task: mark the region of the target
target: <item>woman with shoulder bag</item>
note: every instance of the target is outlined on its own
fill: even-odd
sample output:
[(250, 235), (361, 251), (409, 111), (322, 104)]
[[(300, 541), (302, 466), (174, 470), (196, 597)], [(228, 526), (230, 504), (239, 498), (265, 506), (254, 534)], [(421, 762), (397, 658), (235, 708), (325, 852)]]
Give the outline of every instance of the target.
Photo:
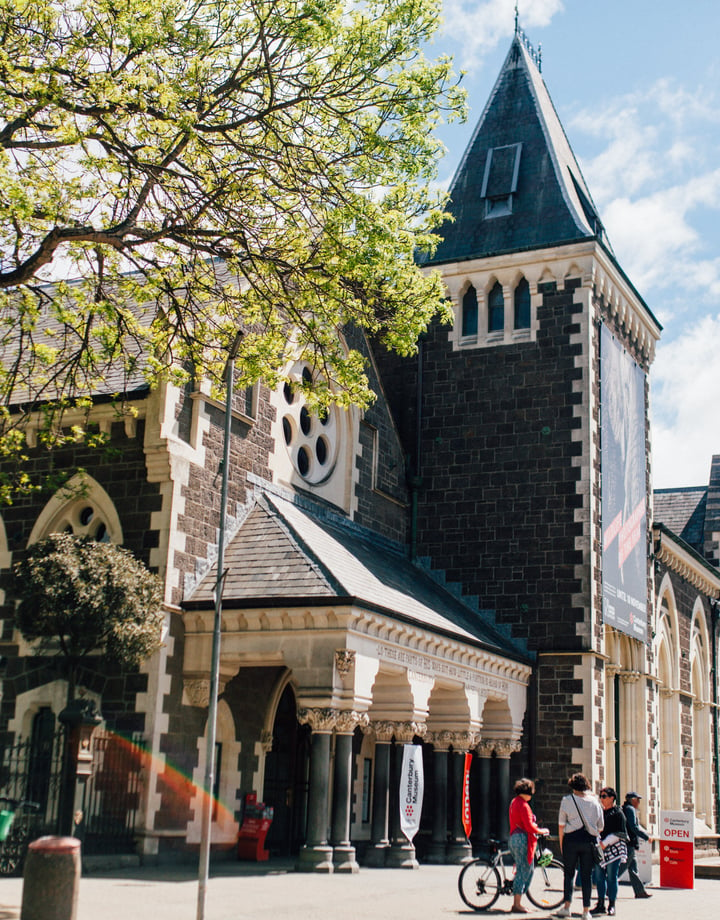
[(571, 792), (561, 800), (558, 821), (559, 840), (564, 866), (564, 905), (554, 916), (564, 918), (571, 917), (570, 908), (575, 870), (579, 864), (582, 891), (583, 907), (582, 920), (591, 920), (590, 909), (592, 890), (592, 875), (594, 863), (593, 851), (603, 827), (603, 811), (597, 799), (590, 790), (590, 785), (586, 777), (580, 773), (574, 773), (568, 781)]
[[(604, 787), (599, 794), (600, 802), (603, 809), (604, 824), (601, 834), (601, 843), (604, 855), (603, 866), (595, 866), (594, 877), (598, 895), (598, 903), (590, 913), (596, 915), (607, 914), (611, 916), (615, 915), (615, 906), (618, 890), (618, 877), (621, 864), (627, 860), (627, 826), (625, 816), (616, 803), (616, 791), (610, 787)], [(605, 903), (606, 890), (608, 898), (608, 906), (606, 912)]]

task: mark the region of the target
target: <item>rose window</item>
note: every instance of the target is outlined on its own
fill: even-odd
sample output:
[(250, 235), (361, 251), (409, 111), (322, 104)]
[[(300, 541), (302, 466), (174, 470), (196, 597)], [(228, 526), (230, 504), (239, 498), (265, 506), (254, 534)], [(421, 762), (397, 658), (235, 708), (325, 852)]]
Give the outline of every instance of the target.
[[(286, 382), (283, 391), (282, 429), (285, 442), (295, 469), (304, 480), (311, 484), (319, 484), (330, 476), (334, 468), (337, 455), (338, 429), (337, 409), (332, 406), (317, 413), (309, 411), (301, 390)], [(304, 383), (312, 383), (312, 374), (308, 366), (302, 365), (301, 377)]]

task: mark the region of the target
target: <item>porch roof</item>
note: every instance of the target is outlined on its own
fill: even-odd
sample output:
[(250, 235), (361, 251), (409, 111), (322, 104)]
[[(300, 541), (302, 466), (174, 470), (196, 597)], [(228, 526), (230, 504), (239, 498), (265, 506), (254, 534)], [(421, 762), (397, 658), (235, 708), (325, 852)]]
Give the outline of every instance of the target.
[[(356, 604), (461, 640), (516, 660), (530, 661), (531, 655), (518, 643), (503, 635), (489, 619), (490, 613), (473, 607), (434, 579), (428, 571), (407, 559), (406, 548), (331, 514), (311, 511), (296, 502), (271, 494), (263, 494), (258, 500), (225, 550), (226, 575), (223, 593), (224, 609), (309, 605)], [(183, 604), (184, 609), (205, 609), (214, 604), (216, 569), (214, 565)]]

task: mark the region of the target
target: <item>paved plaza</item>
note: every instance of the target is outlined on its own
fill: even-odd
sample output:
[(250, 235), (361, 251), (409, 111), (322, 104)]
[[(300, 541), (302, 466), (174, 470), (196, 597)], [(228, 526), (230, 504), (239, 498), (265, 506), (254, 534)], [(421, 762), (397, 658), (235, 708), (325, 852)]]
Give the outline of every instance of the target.
[[(205, 920), (261, 920), (287, 916), (296, 920), (411, 920), (510, 915), (511, 897), (501, 897), (492, 910), (478, 916), (464, 906), (457, 892), (458, 867), (422, 865), (419, 870), (363, 869), (355, 876), (342, 875), (324, 876), (296, 873), (288, 866), (261, 867), (228, 862), (213, 867), (208, 887), (205, 909)], [(87, 874), (81, 879), (77, 920), (196, 920), (198, 885), (195, 866), (179, 868), (129, 868)], [(697, 878), (694, 890), (648, 889), (654, 893), (651, 900), (635, 900), (629, 885), (621, 885), (616, 916), (632, 920), (717, 920), (720, 903), (720, 878)], [(20, 916), (23, 880), (2, 878), (0, 882), (0, 920), (15, 920)], [(582, 909), (577, 892), (572, 907), (578, 918)], [(528, 919), (547, 918), (549, 913), (535, 910)]]

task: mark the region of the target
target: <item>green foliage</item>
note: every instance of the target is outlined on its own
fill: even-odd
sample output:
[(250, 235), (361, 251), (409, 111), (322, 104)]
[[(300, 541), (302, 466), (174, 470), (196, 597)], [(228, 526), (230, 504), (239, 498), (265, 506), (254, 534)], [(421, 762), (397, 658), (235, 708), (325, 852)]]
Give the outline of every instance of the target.
[(72, 676), (82, 660), (91, 654), (103, 653), (108, 659), (125, 667), (137, 666), (160, 647), (163, 613), (161, 608), (162, 592), (160, 580), (126, 549), (69, 534), (55, 534), (31, 546), (24, 558), (16, 563), (13, 569), (12, 595), (20, 599), (16, 614), (16, 626), (28, 642), (39, 641), (38, 652), (59, 652), (64, 656)]
[[(341, 403), (367, 404), (372, 397), (358, 354), (344, 350), (339, 331), (353, 323), (402, 354), (409, 353), (432, 317), (445, 310), (439, 277), (416, 267), (416, 252), (432, 250), (444, 200), (429, 189), (442, 146), (432, 132), (440, 118), (462, 116), (465, 103), (446, 58), (430, 62), (422, 52), (438, 24), (438, 0), (0, 0), (0, 339), (6, 358), (0, 374), (0, 406), (24, 404), (26, 414), (43, 403), (66, 407), (92, 392), (121, 393), (140, 376), (193, 374), (221, 381), (226, 352), (239, 326), (247, 331), (237, 358), (247, 384), (261, 378), (274, 386), (294, 359), (308, 359), (331, 383), (327, 394)], [(49, 277), (78, 277), (73, 283), (42, 284)], [(57, 430), (56, 417), (44, 429)]]

